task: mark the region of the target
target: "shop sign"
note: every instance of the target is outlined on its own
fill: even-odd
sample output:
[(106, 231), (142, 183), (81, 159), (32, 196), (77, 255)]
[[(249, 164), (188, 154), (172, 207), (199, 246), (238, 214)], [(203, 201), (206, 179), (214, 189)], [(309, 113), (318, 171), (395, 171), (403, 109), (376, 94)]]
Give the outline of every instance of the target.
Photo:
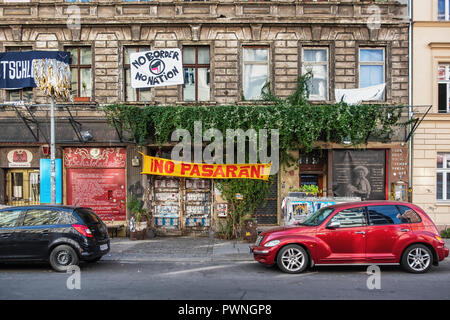
[(31, 163), (33, 158), (33, 154), (29, 151), (25, 149), (14, 149), (16, 150), (9, 151), (7, 155), (8, 165), (8, 167), (12, 168), (16, 168), (31, 167)]
[(391, 181), (397, 181), (401, 180), (406, 182), (410, 179), (408, 174), (409, 170), (408, 165), (409, 165), (408, 154), (408, 147), (399, 147), (391, 149)]
[(8, 52), (0, 53), (0, 88), (13, 89), (17, 89), (31, 87), (36, 87), (35, 76), (34, 69), (39, 61), (55, 61), (57, 66), (68, 66), (70, 59), (70, 55), (68, 52), (56, 51), (33, 51), (15, 52)]
[(66, 148), (64, 155), (64, 164), (66, 168), (126, 168), (126, 148)]
[(164, 49), (142, 52), (130, 53), (131, 86), (134, 88), (143, 88), (163, 86), (176, 85), (184, 83), (182, 62), (181, 55), (181, 50), (177, 48), (172, 48), (168, 49)]
[(268, 180), (270, 174), (271, 164), (216, 164), (190, 163), (148, 156), (141, 153), (143, 156), (143, 167), (142, 174), (147, 174), (167, 176), (186, 177), (192, 178), (223, 179), (247, 179)]

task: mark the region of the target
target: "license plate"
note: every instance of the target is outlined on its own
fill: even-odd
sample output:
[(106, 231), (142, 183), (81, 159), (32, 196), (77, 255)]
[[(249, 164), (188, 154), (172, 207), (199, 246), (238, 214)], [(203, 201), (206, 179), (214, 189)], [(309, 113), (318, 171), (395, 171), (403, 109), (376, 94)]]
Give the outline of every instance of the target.
[(104, 244), (100, 246), (100, 250), (103, 251), (108, 249), (108, 244)]

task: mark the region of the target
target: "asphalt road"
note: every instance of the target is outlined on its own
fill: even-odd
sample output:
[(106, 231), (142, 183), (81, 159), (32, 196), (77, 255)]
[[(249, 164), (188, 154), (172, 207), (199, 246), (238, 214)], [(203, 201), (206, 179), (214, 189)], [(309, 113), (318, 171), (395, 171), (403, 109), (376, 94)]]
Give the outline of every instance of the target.
[[(282, 274), (276, 267), (268, 268), (256, 262), (244, 261), (169, 261), (143, 262), (101, 261), (95, 264), (82, 264), (78, 283), (70, 274), (53, 272), (46, 264), (0, 264), (0, 299), (101, 299), (112, 300), (116, 299), (187, 300), (266, 300), (335, 299), (342, 300), (361, 299), (365, 300), (380, 299), (394, 300), (399, 299), (417, 299), (421, 300), (434, 299), (450, 299), (450, 259), (446, 259), (439, 267), (434, 267), (429, 273), (418, 275), (406, 273), (399, 267), (381, 267), (379, 289), (368, 289), (367, 282), (371, 276), (367, 274), (367, 267), (316, 267), (298, 275)], [(78, 284), (80, 288), (68, 289), (68, 280), (72, 287)], [(376, 285), (377, 281), (369, 281), (372, 285)]]

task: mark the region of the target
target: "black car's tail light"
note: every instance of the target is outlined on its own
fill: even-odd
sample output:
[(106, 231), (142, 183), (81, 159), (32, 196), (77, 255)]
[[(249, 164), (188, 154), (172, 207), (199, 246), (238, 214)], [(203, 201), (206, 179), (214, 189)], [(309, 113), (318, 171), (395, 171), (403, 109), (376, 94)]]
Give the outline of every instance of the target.
[(78, 224), (73, 224), (72, 227), (76, 230), (83, 235), (87, 237), (93, 237), (93, 235), (89, 228), (87, 226)]

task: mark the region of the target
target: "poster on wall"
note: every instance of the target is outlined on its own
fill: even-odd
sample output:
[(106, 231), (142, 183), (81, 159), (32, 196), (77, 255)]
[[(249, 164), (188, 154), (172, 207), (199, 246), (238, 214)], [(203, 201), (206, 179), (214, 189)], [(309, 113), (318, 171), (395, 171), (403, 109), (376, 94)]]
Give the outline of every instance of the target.
[[(51, 159), (40, 159), (40, 204), (51, 204)], [(62, 159), (55, 159), (55, 187), (56, 193), (55, 204), (62, 204)]]
[(382, 200), (386, 199), (386, 149), (378, 150), (333, 150), (333, 192), (335, 197), (359, 197), (363, 200)]
[(122, 221), (126, 220), (126, 177), (125, 173), (126, 161), (126, 148), (66, 148), (64, 151), (64, 163), (66, 170), (67, 204), (92, 208), (97, 215), (104, 221)]
[(181, 50), (177, 48), (171, 48), (167, 49), (162, 49), (143, 52), (130, 53), (131, 86), (134, 88), (143, 88), (184, 84), (182, 60), (181, 55)]

